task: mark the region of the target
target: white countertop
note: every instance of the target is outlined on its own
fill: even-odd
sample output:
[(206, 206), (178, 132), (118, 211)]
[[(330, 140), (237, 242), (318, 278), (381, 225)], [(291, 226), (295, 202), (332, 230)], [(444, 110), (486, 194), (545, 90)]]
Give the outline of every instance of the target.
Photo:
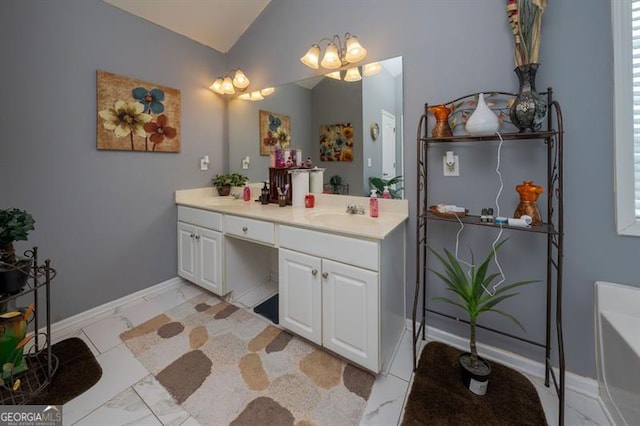
[[(359, 197), (325, 194), (315, 194), (315, 208), (310, 208), (289, 206), (285, 207), (280, 207), (276, 204), (263, 205), (255, 200), (260, 190), (253, 187), (251, 201), (236, 200), (232, 197), (218, 197), (213, 187), (186, 190), (175, 191), (175, 201), (177, 205), (185, 206), (284, 224), (378, 240), (384, 239), (391, 231), (405, 222), (408, 218), (408, 200), (397, 200), (379, 199), (379, 217), (373, 218), (369, 216), (369, 199), (365, 197)], [(365, 215), (351, 214), (346, 213), (347, 204), (364, 205), (366, 211)]]

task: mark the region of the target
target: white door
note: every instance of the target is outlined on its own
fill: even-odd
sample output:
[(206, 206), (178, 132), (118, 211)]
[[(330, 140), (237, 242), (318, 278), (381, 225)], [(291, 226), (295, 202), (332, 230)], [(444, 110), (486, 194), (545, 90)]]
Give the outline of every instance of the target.
[(279, 249), (279, 325), (317, 344), (321, 344), (322, 301), (321, 282), (321, 262), (319, 258), (284, 249)]
[(222, 251), (221, 244), (222, 240), (220, 232), (199, 228), (197, 237), (198, 269), (198, 284), (207, 289), (219, 295), (224, 294), (222, 287)]
[(390, 179), (396, 176), (396, 120), (394, 115), (382, 109), (382, 175), (383, 179)]
[(378, 341), (379, 337), (378, 310), (378, 273), (371, 271), (323, 259), (322, 264), (323, 290), (323, 346), (373, 371), (379, 371)]
[(195, 226), (186, 224), (178, 221), (178, 275), (192, 282), (196, 283), (196, 238), (197, 230)]

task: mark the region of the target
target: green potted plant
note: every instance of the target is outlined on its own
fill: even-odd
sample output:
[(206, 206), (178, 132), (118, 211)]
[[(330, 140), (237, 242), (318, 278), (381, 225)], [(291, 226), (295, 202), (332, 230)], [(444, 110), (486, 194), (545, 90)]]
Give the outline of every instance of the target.
[(377, 177), (370, 177), (369, 180), (372, 189), (376, 189), (378, 197), (381, 197), (385, 186), (387, 186), (392, 199), (398, 199), (402, 198), (401, 193), (402, 187), (391, 188), (392, 185), (396, 185), (402, 182), (403, 180), (402, 176), (397, 176), (393, 178), (388, 180)]
[(13, 243), (16, 241), (26, 241), (29, 232), (34, 229), (34, 220), (32, 215), (23, 210), (12, 208), (0, 210), (0, 294), (16, 294), (21, 290), (27, 280), (32, 261), (32, 259), (22, 259), (16, 256)]
[(225, 196), (229, 195), (232, 186), (241, 187), (245, 185), (248, 181), (248, 177), (238, 173), (233, 173), (229, 174), (216, 174), (212, 181), (213, 186), (216, 187), (220, 196)]
[[(508, 240), (506, 239), (498, 243), (490, 252), (479, 267), (472, 266), (469, 274), (465, 272), (458, 259), (448, 250), (444, 249), (446, 258), (429, 247), (430, 251), (435, 255), (445, 270), (441, 272), (428, 268), (443, 281), (447, 290), (455, 294), (456, 298), (440, 297), (432, 299), (454, 305), (465, 311), (468, 316), (470, 351), (461, 354), (459, 360), (464, 384), (472, 392), (479, 395), (485, 395), (491, 370), (490, 363), (478, 356), (476, 344), (476, 324), (479, 315), (485, 312), (495, 312), (513, 321), (524, 331), (522, 324), (512, 315), (496, 308), (499, 303), (518, 294), (509, 291), (515, 288), (538, 281), (521, 281), (509, 284), (503, 283), (491, 294), (486, 291), (501, 274), (495, 273), (487, 275), (489, 265), (498, 250)], [(472, 265), (475, 265), (475, 259), (471, 251)]]

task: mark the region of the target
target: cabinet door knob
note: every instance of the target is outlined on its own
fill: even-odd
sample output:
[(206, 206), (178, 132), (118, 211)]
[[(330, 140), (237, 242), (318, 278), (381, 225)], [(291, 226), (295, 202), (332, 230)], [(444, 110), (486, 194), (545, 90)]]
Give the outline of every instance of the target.
[(317, 269), (313, 269), (311, 272), (313, 276), (316, 276), (318, 272)]
[(196, 236), (193, 234), (194, 233), (190, 234), (190, 238), (194, 238)]
[(200, 236), (198, 235), (194, 237), (197, 239), (195, 240), (199, 240), (200, 238)]
[(242, 231), (246, 233), (248, 231), (248, 227), (247, 226), (243, 226), (242, 229)]
[(329, 276), (328, 272), (323, 272), (322, 275), (322, 277), (326, 279), (327, 277), (328, 279), (328, 274)]

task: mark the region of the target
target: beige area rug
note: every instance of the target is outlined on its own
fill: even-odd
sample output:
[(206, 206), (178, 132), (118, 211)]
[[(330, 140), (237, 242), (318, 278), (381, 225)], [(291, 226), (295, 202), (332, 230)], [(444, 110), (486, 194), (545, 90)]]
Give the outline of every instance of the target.
[(255, 315), (210, 295), (201, 295), (121, 334), (121, 338), (136, 357), (168, 391), (178, 403), (203, 425), (355, 425), (359, 424), (375, 379), (372, 374), (345, 362), (293, 335), (274, 326)]

